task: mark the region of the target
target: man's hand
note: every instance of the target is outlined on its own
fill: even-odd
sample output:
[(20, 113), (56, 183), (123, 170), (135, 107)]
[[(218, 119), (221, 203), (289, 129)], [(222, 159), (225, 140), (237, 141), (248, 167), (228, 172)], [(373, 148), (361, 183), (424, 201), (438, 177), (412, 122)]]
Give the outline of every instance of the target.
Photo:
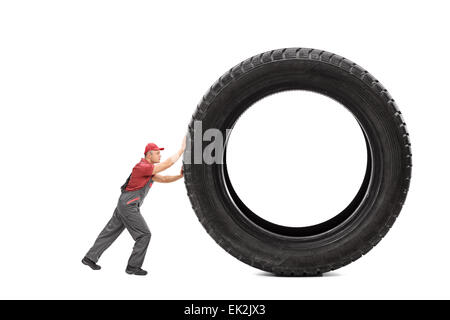
[(180, 174), (178, 175), (173, 176), (156, 174), (152, 177), (153, 181), (159, 182), (162, 183), (169, 183), (174, 182), (182, 178), (183, 176), (183, 169), (182, 167)]
[(169, 158), (162, 162), (154, 165), (153, 174), (156, 174), (165, 170), (173, 165), (181, 156), (183, 154), (186, 147), (186, 136), (184, 136), (181, 147), (177, 153), (169, 157)]

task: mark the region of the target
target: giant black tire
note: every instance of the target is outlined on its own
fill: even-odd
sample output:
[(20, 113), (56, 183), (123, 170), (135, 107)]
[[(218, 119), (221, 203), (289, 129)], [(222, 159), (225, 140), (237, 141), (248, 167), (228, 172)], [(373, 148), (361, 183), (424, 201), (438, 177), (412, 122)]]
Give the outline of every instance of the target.
[[(279, 275), (299, 276), (318, 275), (341, 267), (361, 257), (377, 244), (392, 226), (403, 206), (409, 187), (412, 167), (409, 135), (403, 118), (394, 101), (387, 91), (372, 75), (356, 64), (340, 56), (324, 51), (305, 48), (290, 48), (270, 51), (252, 57), (235, 66), (218, 79), (204, 96), (194, 112), (188, 128), (188, 137), (192, 143), (184, 154), (183, 165), (188, 196), (199, 220), (210, 235), (222, 248), (238, 259), (254, 267)], [(232, 128), (241, 114), (255, 102), (273, 93), (294, 89), (307, 90), (323, 94), (341, 103), (354, 115), (364, 133), (367, 149), (367, 164), (366, 175), (356, 196), (344, 210), (329, 220), (313, 226), (297, 227), (281, 226), (262, 219), (248, 208), (235, 192), (228, 176), (226, 162), (226, 146), (229, 134), (225, 139), (225, 149), (222, 163), (194, 163), (194, 120), (202, 121), (202, 133), (211, 128), (219, 128), (225, 136), (227, 128)], [(205, 147), (203, 141), (200, 151)]]

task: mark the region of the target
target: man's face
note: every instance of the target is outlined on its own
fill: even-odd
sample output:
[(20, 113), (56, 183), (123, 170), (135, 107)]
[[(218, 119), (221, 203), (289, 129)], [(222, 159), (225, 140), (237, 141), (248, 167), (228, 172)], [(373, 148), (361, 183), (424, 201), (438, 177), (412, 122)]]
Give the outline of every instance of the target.
[(150, 155), (150, 160), (154, 163), (159, 163), (161, 158), (160, 151), (161, 150), (154, 150), (149, 153)]

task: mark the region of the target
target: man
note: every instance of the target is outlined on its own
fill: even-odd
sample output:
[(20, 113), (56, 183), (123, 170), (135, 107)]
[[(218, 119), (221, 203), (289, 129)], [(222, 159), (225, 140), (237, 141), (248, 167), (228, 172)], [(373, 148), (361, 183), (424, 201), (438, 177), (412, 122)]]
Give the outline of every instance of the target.
[(160, 163), (161, 156), (159, 150), (165, 150), (152, 143), (147, 144), (144, 154), (146, 158), (141, 158), (141, 161), (135, 165), (130, 175), (121, 189), (122, 191), (112, 217), (97, 238), (94, 244), (82, 260), (82, 263), (90, 267), (94, 270), (102, 269), (97, 263), (102, 254), (117, 238), (125, 228), (129, 231), (135, 242), (126, 270), (127, 274), (142, 275), (146, 275), (148, 272), (140, 268), (143, 264), (148, 245), (150, 241), (151, 235), (150, 231), (145, 221), (140, 212), (140, 208), (146, 196), (154, 181), (163, 183), (167, 183), (176, 181), (183, 177), (183, 167), (180, 174), (175, 176), (165, 176), (158, 174), (172, 166), (180, 157), (184, 152), (186, 145), (186, 137), (184, 137), (180, 150), (166, 160)]

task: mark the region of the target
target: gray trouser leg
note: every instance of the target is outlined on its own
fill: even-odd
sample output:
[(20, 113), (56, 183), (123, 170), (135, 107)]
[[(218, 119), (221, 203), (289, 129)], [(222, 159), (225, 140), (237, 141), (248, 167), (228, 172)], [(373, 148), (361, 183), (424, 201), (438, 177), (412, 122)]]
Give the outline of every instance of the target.
[(95, 262), (97, 262), (102, 254), (117, 238), (121, 234), (125, 227), (121, 219), (118, 215), (118, 207), (114, 211), (113, 216), (101, 232), (97, 238), (94, 244), (85, 256), (87, 257)]
[(128, 261), (128, 266), (138, 268), (140, 268), (143, 264), (148, 246), (151, 238), (151, 234), (149, 229), (138, 208), (132, 210), (132, 212), (128, 212), (128, 211), (121, 215), (123, 223), (135, 241), (132, 253)]

